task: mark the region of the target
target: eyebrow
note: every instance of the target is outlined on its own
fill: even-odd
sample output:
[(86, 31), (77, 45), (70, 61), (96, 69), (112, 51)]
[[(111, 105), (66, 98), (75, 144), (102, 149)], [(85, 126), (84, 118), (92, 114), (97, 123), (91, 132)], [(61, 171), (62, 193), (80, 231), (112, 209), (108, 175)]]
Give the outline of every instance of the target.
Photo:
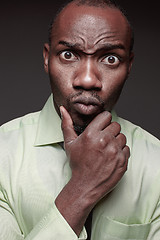
[[(122, 44), (115, 44), (105, 43), (107, 44), (102, 44), (100, 48), (95, 51), (105, 50), (110, 51), (116, 49), (120, 49), (125, 50), (125, 46)], [(73, 43), (68, 42), (64, 41), (59, 41), (59, 44), (67, 47), (73, 49), (79, 49), (81, 50), (82, 48), (80, 44), (76, 43), (75, 44)], [(93, 54), (89, 54), (85, 53), (88, 55), (92, 55)]]
[(75, 44), (64, 41), (59, 41), (59, 43), (57, 44), (63, 45), (70, 48), (80, 48), (80, 44), (76, 43)]

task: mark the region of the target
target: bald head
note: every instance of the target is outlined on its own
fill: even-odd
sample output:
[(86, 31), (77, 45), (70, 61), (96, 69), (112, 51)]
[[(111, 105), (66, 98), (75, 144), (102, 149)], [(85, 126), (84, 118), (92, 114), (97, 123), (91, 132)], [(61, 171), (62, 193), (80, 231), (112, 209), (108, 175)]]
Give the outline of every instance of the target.
[(130, 51), (132, 51), (134, 43), (134, 35), (132, 27), (123, 9), (113, 0), (70, 0), (72, 1), (68, 1), (65, 5), (61, 6), (57, 12), (51, 23), (49, 30), (49, 44), (51, 44), (51, 39), (55, 32), (55, 28), (58, 20), (64, 12), (64, 10), (68, 9), (72, 12), (71, 8), (68, 7), (76, 6), (78, 7), (83, 6), (84, 8), (88, 6), (89, 7), (102, 8), (100, 9), (108, 8), (115, 9), (121, 13), (121, 14), (124, 18), (128, 27), (128, 30), (126, 31), (130, 31), (131, 35), (130, 33), (131, 40), (130, 38)]

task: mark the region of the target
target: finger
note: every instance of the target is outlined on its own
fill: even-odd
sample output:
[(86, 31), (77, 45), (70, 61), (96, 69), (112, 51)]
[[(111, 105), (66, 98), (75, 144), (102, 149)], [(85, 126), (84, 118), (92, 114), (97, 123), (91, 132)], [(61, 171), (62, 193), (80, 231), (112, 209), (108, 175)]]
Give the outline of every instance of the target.
[(121, 129), (121, 128), (120, 124), (116, 122), (112, 122), (111, 124), (106, 127), (103, 131), (103, 132), (107, 139), (110, 135), (110, 139), (114, 138), (120, 133)]
[(126, 159), (129, 159), (130, 155), (130, 150), (128, 146), (126, 145), (123, 149), (123, 151), (126, 157)]
[(117, 135), (116, 138), (118, 144), (121, 149), (123, 149), (126, 145), (126, 136), (123, 134), (121, 133)]
[(62, 106), (61, 105), (60, 110), (62, 119), (62, 123), (61, 125), (64, 137), (64, 142), (67, 143), (71, 142), (72, 141), (77, 138), (77, 135), (74, 130), (73, 123), (73, 122), (67, 110)]
[(129, 152), (130, 154), (129, 147), (127, 146), (125, 146), (123, 150), (119, 153), (119, 156), (118, 167), (126, 171), (127, 169), (128, 164), (128, 160), (130, 155)]
[(101, 113), (96, 116), (88, 126), (87, 128), (96, 129), (99, 131), (103, 130), (105, 128), (111, 123), (112, 117), (111, 113), (107, 111), (105, 111)]
[(120, 168), (123, 169), (124, 173), (127, 169), (128, 165), (128, 159), (127, 157), (121, 166), (120, 164)]

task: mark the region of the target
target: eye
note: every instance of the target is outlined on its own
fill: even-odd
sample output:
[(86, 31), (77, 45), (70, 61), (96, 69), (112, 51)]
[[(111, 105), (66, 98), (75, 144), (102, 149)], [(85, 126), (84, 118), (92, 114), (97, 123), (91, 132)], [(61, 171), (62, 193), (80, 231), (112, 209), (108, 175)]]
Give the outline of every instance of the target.
[(77, 61), (78, 59), (78, 58), (73, 52), (69, 51), (65, 50), (67, 51), (64, 51), (60, 53), (60, 57), (62, 60), (71, 61)]
[(115, 66), (119, 65), (120, 61), (119, 58), (114, 55), (110, 55), (108, 56), (107, 56), (104, 58), (102, 60), (103, 63), (111, 66)]

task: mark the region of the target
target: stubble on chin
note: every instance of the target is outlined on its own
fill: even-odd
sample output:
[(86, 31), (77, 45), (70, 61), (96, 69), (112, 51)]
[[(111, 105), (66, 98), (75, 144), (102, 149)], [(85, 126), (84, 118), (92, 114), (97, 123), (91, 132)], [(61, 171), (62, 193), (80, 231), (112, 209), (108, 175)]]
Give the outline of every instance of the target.
[(88, 125), (84, 126), (79, 126), (74, 124), (74, 129), (76, 133), (78, 136), (84, 132), (84, 131), (87, 126)]

